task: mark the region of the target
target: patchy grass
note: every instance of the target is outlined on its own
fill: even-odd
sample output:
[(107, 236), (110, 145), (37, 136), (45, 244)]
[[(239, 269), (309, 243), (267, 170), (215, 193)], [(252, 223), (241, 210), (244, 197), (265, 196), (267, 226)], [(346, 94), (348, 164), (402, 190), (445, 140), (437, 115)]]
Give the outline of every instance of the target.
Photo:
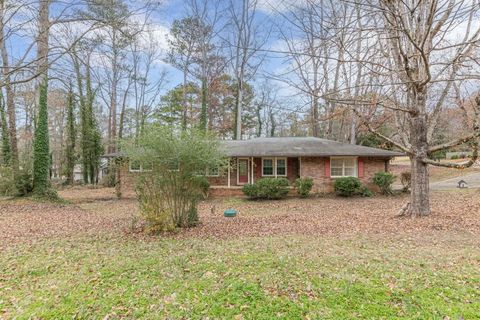
[[(476, 319), (480, 308), (480, 198), (476, 192), (470, 191), (463, 193), (435, 193), (432, 198), (435, 207), (431, 218), (419, 219), (400, 219), (392, 217), (405, 199), (401, 197), (376, 197), (368, 199), (342, 199), (331, 197), (314, 199), (254, 202), (230, 199), (209, 201), (200, 206), (202, 226), (169, 236), (149, 237), (129, 232), (133, 217), (137, 217), (135, 200), (82, 200), (74, 205), (36, 203), (26, 200), (0, 202), (0, 238), (3, 246), (0, 258), (0, 318), (35, 319), (157, 318), (182, 319), (188, 318), (281, 319), (372, 319)], [(232, 206), (240, 210), (239, 217), (231, 219), (222, 217), (222, 209)], [(8, 230), (14, 237), (3, 234)]]
[(185, 240), (159, 239), (147, 241), (114, 238), (74, 239), (67, 241), (47, 241), (33, 246), (20, 246), (2, 253), (0, 260), (0, 309), (3, 317), (58, 319), (77, 318), (184, 318), (246, 318), (250, 319), (295, 318), (349, 319), (368, 318), (441, 319), (445, 317), (471, 319), (477, 317), (480, 306), (479, 240), (467, 235), (446, 234), (440, 238), (423, 237), (391, 240), (371, 238), (327, 239), (311, 239), (304, 237), (281, 237), (247, 238), (225, 241), (189, 239)]

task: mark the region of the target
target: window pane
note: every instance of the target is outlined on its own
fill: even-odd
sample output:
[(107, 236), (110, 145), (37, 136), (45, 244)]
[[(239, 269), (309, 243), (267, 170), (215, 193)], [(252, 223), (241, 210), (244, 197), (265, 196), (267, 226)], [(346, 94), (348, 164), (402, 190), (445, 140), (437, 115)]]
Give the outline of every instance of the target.
[(271, 159), (264, 159), (263, 162), (263, 175), (273, 175), (273, 160)]
[(343, 164), (343, 159), (338, 159), (338, 158), (336, 159), (331, 159), (331, 163), (330, 164), (332, 168), (342, 168)]
[(348, 176), (355, 176), (355, 168), (345, 168), (345, 175)]
[(247, 175), (248, 171), (248, 166), (247, 161), (245, 161), (243, 160), (239, 162), (239, 174), (242, 175)]
[(219, 175), (219, 168), (217, 167), (211, 167), (207, 169), (207, 175), (211, 176), (215, 176)]
[(286, 173), (286, 163), (285, 159), (277, 159), (277, 175), (285, 175)]
[(344, 159), (345, 167), (354, 167), (355, 165), (355, 160), (357, 159), (351, 158), (346, 158)]
[(132, 161), (130, 164), (130, 170), (133, 171), (140, 171), (140, 168), (141, 166), (139, 161)]
[(343, 172), (342, 168), (331, 168), (331, 176), (343, 176)]

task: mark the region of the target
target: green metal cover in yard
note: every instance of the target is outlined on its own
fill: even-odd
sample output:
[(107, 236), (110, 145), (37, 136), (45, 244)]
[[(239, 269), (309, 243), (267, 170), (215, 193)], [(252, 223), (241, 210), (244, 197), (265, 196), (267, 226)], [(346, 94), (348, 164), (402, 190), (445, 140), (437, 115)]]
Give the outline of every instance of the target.
[(237, 210), (233, 209), (228, 209), (224, 211), (224, 216), (227, 217), (235, 217), (237, 214)]

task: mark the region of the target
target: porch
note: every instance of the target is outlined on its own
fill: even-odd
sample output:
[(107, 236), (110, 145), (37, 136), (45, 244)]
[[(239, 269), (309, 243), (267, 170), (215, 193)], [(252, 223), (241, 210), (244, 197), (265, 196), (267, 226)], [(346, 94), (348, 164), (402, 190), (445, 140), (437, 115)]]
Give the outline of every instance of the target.
[(209, 181), (212, 188), (224, 188), (239, 189), (246, 184), (251, 184), (262, 178), (275, 178), (282, 177), (287, 179), (292, 183), (301, 175), (301, 158), (297, 157), (231, 157), (225, 172), (217, 172), (217, 174), (208, 176)]

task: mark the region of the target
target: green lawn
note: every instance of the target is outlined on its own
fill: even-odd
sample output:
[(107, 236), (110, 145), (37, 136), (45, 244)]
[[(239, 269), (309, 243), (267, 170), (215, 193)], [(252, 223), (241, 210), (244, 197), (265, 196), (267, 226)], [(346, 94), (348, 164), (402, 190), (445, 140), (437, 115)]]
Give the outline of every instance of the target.
[(437, 232), (430, 236), (418, 235), (383, 237), (370, 236), (309, 238), (302, 236), (249, 237), (225, 240), (203, 239), (178, 239), (154, 238), (138, 240), (131, 236), (80, 237), (65, 239), (51, 239), (31, 244), (20, 244), (8, 247), (2, 253), (0, 259), (0, 318), (80, 319), (157, 318), (290, 319), (448, 319), (480, 319), (480, 262), (479, 241), (475, 234)]

